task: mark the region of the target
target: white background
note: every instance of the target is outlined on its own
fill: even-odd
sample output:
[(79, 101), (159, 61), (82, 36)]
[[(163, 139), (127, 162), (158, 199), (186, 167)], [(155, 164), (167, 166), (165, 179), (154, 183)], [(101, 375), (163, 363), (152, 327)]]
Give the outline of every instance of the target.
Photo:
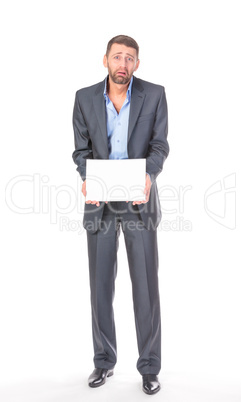
[(118, 34), (126, 34), (134, 37), (140, 45), (140, 67), (136, 76), (165, 86), (169, 110), (169, 139), (171, 151), (158, 181), (164, 221), (159, 229), (160, 285), (162, 312), (162, 371), (160, 375), (162, 390), (155, 398), (164, 401), (241, 401), (240, 251), (240, 112), (240, 34), (240, 2), (234, 0), (184, 1), (89, 1), (71, 0), (13, 1), (1, 2), (0, 18), (1, 50), (1, 212), (0, 345), (0, 401), (67, 401), (122, 400), (126, 398), (139, 401), (147, 397), (141, 390), (141, 379), (135, 367), (138, 356), (135, 335), (130, 283), (123, 239), (120, 244), (115, 309), (118, 343), (118, 363), (114, 377), (98, 390), (88, 389), (87, 378), (93, 368), (89, 298), (88, 267), (85, 234), (81, 225), (83, 201), (80, 192), (80, 180), (71, 156), (74, 149), (72, 119), (75, 90), (103, 80), (106, 74), (102, 61), (108, 39)]

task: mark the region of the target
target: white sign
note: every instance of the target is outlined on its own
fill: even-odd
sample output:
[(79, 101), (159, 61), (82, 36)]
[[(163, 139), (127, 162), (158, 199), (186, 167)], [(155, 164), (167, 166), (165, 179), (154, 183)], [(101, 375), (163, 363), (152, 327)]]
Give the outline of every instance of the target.
[(146, 159), (133, 159), (111, 160), (87, 159), (86, 184), (86, 192), (87, 190), (86, 201), (140, 201), (145, 200), (144, 187), (145, 189), (146, 167)]

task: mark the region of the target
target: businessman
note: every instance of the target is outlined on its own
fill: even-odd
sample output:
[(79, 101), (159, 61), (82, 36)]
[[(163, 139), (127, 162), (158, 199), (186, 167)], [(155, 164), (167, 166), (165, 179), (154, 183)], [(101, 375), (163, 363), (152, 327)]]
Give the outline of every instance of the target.
[[(161, 327), (158, 274), (157, 227), (161, 219), (161, 212), (156, 183), (156, 179), (169, 152), (167, 137), (167, 107), (164, 87), (137, 78), (133, 75), (139, 66), (139, 46), (133, 38), (121, 34), (109, 40), (103, 62), (109, 73), (104, 81), (80, 90), (76, 94), (73, 116), (75, 143), (73, 158), (82, 179), (82, 193), (86, 197), (86, 159), (125, 159), (146, 158), (145, 201), (115, 202), (104, 203), (94, 199), (85, 203), (84, 224), (87, 233), (90, 280), (94, 358), (95, 369), (88, 379), (89, 387), (97, 387), (103, 385), (108, 377), (112, 376), (117, 359), (113, 304), (117, 266), (118, 237), (122, 228), (124, 236), (132, 285), (133, 300), (139, 357), (137, 363), (137, 368), (142, 377), (142, 390), (149, 395), (157, 393), (160, 389), (158, 377), (161, 367)], [(128, 364), (128, 349), (127, 347), (126, 364)]]

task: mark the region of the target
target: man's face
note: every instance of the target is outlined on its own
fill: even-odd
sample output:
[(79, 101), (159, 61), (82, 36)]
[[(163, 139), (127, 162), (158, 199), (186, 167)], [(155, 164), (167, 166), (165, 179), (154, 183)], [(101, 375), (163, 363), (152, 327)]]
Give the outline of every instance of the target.
[(105, 54), (103, 62), (105, 67), (108, 68), (109, 78), (115, 83), (124, 85), (129, 83), (134, 72), (138, 69), (140, 60), (137, 60), (137, 54), (135, 49), (130, 47), (126, 47), (126, 46), (122, 44), (118, 44), (114, 43), (111, 47), (108, 57)]

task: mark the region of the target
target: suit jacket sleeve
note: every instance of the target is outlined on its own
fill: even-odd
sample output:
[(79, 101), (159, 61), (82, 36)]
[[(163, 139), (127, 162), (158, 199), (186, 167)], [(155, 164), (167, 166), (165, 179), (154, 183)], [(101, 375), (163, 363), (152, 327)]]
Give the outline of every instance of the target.
[(168, 115), (166, 97), (164, 88), (162, 87), (160, 99), (157, 106), (155, 120), (152, 131), (152, 135), (150, 140), (147, 154), (146, 159), (146, 171), (150, 176), (153, 182), (161, 171), (162, 171), (164, 162), (168, 155), (169, 151), (169, 146), (167, 141), (168, 127)]
[(91, 141), (88, 130), (80, 104), (79, 99), (79, 91), (77, 91), (75, 98), (74, 108), (73, 115), (73, 126), (74, 132), (75, 150), (72, 155), (74, 162), (77, 166), (77, 170), (80, 174), (81, 177), (84, 181), (86, 178), (86, 159), (92, 159), (93, 157), (92, 146)]

